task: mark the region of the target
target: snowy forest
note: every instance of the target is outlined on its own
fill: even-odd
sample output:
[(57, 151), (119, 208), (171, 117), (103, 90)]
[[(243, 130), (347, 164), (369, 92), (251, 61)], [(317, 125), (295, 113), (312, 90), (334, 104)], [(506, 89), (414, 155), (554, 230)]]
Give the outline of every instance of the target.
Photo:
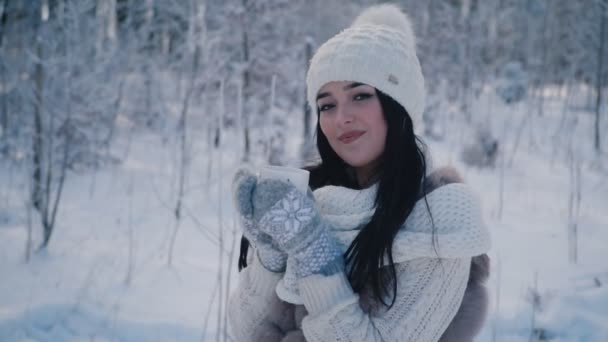
[[(232, 207), (230, 184), (234, 172), (243, 163), (302, 167), (316, 160), (315, 134), (316, 120), (305, 101), (307, 63), (318, 46), (347, 26), (365, 8), (383, 0), (0, 0), (0, 278), (0, 341), (232, 341), (226, 311), (229, 294), (238, 280), (237, 263), (241, 235)], [(608, 127), (608, 0), (404, 0), (395, 1), (413, 20), (427, 92), (423, 140), (429, 147), (433, 167), (453, 165), (479, 194), (492, 238), (489, 316), (477, 341), (608, 341)]]

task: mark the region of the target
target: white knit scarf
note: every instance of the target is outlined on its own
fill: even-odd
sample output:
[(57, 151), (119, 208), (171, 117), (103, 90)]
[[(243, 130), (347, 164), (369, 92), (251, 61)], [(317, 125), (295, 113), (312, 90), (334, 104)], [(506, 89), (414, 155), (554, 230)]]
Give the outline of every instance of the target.
[[(427, 195), (428, 209), (424, 199), (419, 200), (395, 237), (393, 248), (393, 259), (396, 264), (423, 257), (446, 258), (471, 257), (485, 253), (490, 248), (490, 236), (483, 222), (481, 209), (479, 201), (469, 187), (461, 183), (452, 183), (438, 188)], [(378, 185), (377, 183), (369, 188), (358, 190), (335, 186), (325, 186), (314, 191), (316, 205), (323, 219), (332, 225), (334, 236), (340, 241), (344, 253), (364, 225), (369, 222), (374, 212), (375, 200)], [(276, 288), (277, 295), (284, 301), (294, 304), (302, 304), (295, 274), (295, 260), (290, 258), (287, 262), (286, 272)]]

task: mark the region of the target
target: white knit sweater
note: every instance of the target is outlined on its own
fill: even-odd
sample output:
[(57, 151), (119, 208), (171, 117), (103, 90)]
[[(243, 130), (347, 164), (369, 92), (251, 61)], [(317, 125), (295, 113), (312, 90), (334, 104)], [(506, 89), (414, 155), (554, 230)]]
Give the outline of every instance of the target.
[[(289, 260), (286, 274), (273, 273), (263, 268), (257, 260), (241, 272), (238, 288), (231, 298), (229, 312), (233, 332), (237, 341), (301, 341), (285, 337), (291, 327), (285, 315), (289, 315), (291, 303), (304, 305), (306, 315), (300, 323), (297, 316), (294, 328), (301, 328), (307, 342), (326, 341), (437, 341), (450, 323), (460, 306), (467, 284), (469, 274), (471, 257), (488, 252), (490, 245), (489, 233), (483, 223), (479, 201), (465, 184), (449, 184), (430, 193), (427, 198), (435, 227), (434, 236), (425, 201), (419, 201), (395, 238), (393, 253), (397, 275), (397, 297), (391, 310), (375, 302), (367, 293), (355, 294), (344, 272), (329, 276), (313, 275), (298, 281), (291, 272), (293, 266)], [(323, 218), (332, 224), (335, 235), (346, 249), (358, 232), (359, 228), (371, 218), (377, 186), (358, 191), (332, 185), (315, 190), (314, 194), (317, 206)]]

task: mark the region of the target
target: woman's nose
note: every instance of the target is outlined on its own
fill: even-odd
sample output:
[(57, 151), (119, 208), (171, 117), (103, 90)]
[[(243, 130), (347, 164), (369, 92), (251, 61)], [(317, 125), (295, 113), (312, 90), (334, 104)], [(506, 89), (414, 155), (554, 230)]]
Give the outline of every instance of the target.
[(352, 110), (353, 109), (348, 107), (350, 106), (342, 106), (338, 108), (338, 110), (337, 121), (341, 124), (350, 123), (354, 120), (354, 116)]

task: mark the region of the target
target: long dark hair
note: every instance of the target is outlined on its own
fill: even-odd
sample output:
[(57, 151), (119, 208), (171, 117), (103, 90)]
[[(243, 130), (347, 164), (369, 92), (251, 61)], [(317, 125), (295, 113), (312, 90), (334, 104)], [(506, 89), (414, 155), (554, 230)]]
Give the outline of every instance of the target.
[[(376, 90), (383, 111), (387, 126), (385, 149), (380, 159), (379, 172), (377, 176), (378, 188), (375, 200), (375, 211), (371, 219), (360, 231), (344, 254), (349, 280), (355, 292), (360, 293), (366, 286), (370, 286), (374, 297), (388, 307), (392, 307), (396, 298), (397, 284), (396, 272), (392, 254), (393, 241), (404, 221), (409, 215), (418, 199), (425, 196), (426, 170), (425, 145), (414, 133), (412, 121), (405, 108), (388, 95)], [(358, 189), (359, 187), (353, 173), (353, 169), (336, 154), (323, 133), (317, 119), (316, 134), (316, 141), (322, 163), (307, 168), (310, 172), (310, 186), (313, 190), (326, 185), (335, 185)], [(239, 270), (247, 266), (246, 259), (249, 242), (243, 237), (241, 241), (241, 248), (239, 260)], [(389, 285), (392, 290), (392, 299), (389, 305), (382, 299), (389, 294)], [(388, 265), (389, 277), (384, 277), (380, 269)], [(388, 264), (385, 263), (385, 256), (388, 256)]]

